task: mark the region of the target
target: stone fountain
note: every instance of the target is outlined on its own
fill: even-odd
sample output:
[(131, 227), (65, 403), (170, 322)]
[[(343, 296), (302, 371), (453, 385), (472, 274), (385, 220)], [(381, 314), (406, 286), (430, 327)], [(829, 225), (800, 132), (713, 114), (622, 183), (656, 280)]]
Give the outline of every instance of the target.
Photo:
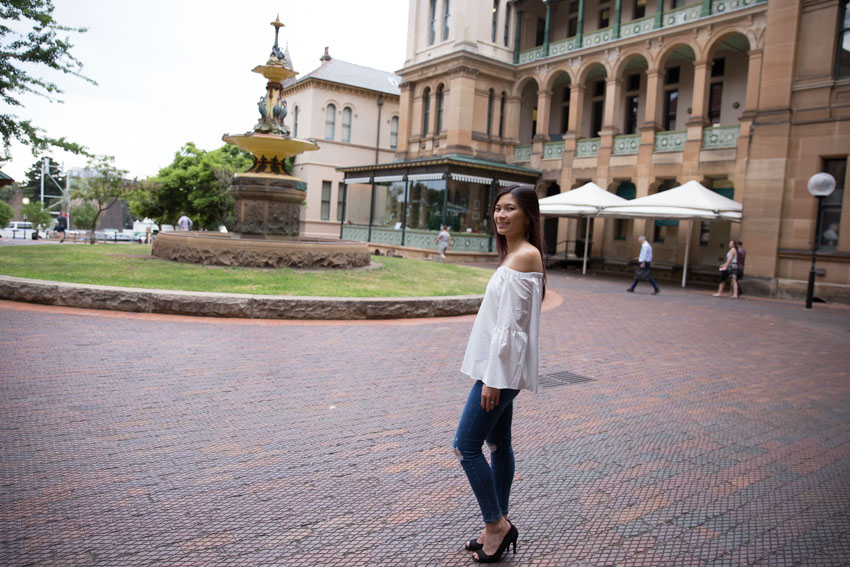
[(214, 265), (256, 267), (317, 267), (350, 268), (369, 265), (369, 250), (365, 243), (339, 240), (307, 238), (300, 236), (301, 208), (306, 196), (306, 184), (287, 170), (287, 159), (307, 151), (318, 150), (318, 145), (312, 141), (293, 138), (285, 122), (288, 104), (282, 97), (283, 81), (297, 74), (278, 46), (279, 29), (284, 25), (278, 18), (270, 24), (275, 28), (275, 41), (269, 60), (251, 70), (267, 78), (266, 90), (258, 103), (260, 119), (250, 132), (236, 135), (224, 134), (223, 140), (251, 153), (255, 158), (250, 170), (234, 175), (230, 190), (235, 200), (235, 231), (231, 233), (177, 231), (158, 234), (154, 242), (152, 254), (158, 257), (184, 262)]

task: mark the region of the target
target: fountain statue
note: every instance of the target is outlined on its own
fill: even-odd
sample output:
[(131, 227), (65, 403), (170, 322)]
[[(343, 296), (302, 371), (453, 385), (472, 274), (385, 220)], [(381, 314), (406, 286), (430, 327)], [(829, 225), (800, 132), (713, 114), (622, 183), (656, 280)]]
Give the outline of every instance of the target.
[(291, 137), (286, 123), (287, 103), (282, 97), (283, 81), (297, 74), (279, 47), (278, 37), (281, 24), (279, 17), (271, 24), (275, 29), (275, 42), (267, 62), (252, 69), (267, 80), (266, 91), (258, 102), (259, 120), (250, 132), (235, 135), (225, 134), (222, 139), (252, 154), (255, 160), (248, 171), (235, 174), (230, 189), (235, 201), (235, 225), (233, 233), (195, 232), (168, 232), (157, 234), (152, 251), (154, 256), (180, 261), (216, 265), (260, 267), (325, 267), (346, 268), (366, 266), (370, 261), (368, 248), (364, 243), (331, 239), (304, 238), (300, 234), (301, 207), (306, 195), (306, 184), (291, 174), (287, 161), (299, 154), (320, 148), (315, 142)]

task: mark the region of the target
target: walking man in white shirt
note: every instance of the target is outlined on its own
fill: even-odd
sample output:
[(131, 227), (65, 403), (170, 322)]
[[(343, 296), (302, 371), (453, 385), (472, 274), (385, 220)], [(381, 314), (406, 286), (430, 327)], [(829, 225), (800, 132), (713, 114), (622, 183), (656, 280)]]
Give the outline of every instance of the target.
[[(645, 269), (647, 281), (653, 286), (654, 290), (653, 294), (658, 294), (660, 290), (651, 274), (650, 269), (652, 258), (652, 248), (645, 236), (641, 235), (638, 239), (641, 244), (640, 254), (638, 260), (640, 263), (640, 268)], [(634, 290), (639, 281), (637, 270), (635, 276), (633, 283), (627, 290), (629, 292), (634, 292)]]
[(190, 230), (193, 225), (192, 220), (183, 212), (178, 220), (177, 225), (178, 225), (178, 229), (182, 231), (186, 231)]

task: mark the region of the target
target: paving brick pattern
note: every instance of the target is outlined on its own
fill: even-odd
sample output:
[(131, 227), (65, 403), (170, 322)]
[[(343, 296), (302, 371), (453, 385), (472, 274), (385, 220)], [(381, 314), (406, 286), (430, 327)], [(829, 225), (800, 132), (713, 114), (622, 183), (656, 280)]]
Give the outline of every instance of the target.
[[(480, 529), (480, 516), (463, 474), (449, 448), (470, 381), (457, 372), (473, 318), (396, 322), (260, 322), (97, 312), (0, 302), (0, 566), (201, 566), (447, 566), (472, 564), (461, 544)], [(594, 380), (521, 394), (516, 401), (514, 436), (518, 463), (510, 514), (520, 530), (518, 549), (504, 564), (531, 566), (631, 566), (848, 565), (850, 561), (850, 309), (747, 298), (736, 301), (711, 297), (708, 291), (665, 288), (655, 297), (647, 286), (627, 295), (625, 280), (589, 278), (563, 273), (551, 273), (550, 286), (564, 301), (543, 314), (540, 347), (541, 372), (568, 371)]]

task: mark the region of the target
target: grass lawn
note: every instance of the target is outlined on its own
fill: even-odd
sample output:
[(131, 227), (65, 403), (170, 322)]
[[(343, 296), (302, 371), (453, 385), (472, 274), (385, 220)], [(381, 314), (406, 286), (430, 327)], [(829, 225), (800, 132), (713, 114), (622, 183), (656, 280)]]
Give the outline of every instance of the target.
[(156, 289), (274, 295), (357, 297), (401, 297), (477, 294), (483, 293), (492, 270), (419, 260), (379, 257), (373, 257), (373, 267), (353, 270), (298, 270), (286, 268), (272, 269), (213, 267), (179, 263), (152, 257), (150, 245), (126, 244), (104, 244), (90, 245), (65, 245), (0, 246), (0, 274), (18, 277), (65, 282)]

